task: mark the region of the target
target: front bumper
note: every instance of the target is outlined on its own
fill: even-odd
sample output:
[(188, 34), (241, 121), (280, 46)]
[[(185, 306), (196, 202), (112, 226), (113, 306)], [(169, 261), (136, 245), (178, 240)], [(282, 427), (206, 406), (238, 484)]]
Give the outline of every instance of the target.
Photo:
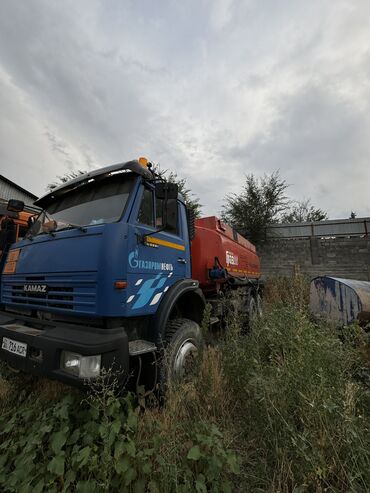
[[(128, 337), (123, 327), (112, 329), (102, 329), (73, 325), (38, 321), (25, 317), (16, 316), (5, 312), (0, 312), (0, 359), (9, 363), (14, 368), (32, 374), (58, 380), (68, 384), (80, 387), (84, 385), (86, 381), (68, 373), (60, 368), (62, 350), (78, 353), (84, 356), (89, 356), (101, 354), (101, 366), (106, 370), (112, 370), (120, 375), (122, 379), (127, 378), (129, 367), (129, 360)], [(3, 337), (27, 344), (27, 351), (25, 357), (10, 352), (2, 349)]]

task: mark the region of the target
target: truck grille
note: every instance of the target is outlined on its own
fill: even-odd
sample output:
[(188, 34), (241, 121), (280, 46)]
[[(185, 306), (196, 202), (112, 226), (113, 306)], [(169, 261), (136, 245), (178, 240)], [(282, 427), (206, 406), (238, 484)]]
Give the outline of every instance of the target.
[(73, 309), (73, 295), (74, 289), (73, 287), (57, 286), (51, 287), (51, 290), (47, 294), (29, 293), (24, 293), (22, 285), (13, 285), (11, 299), (12, 303), (20, 303), (30, 305), (38, 305), (42, 304), (49, 307), (65, 309)]
[[(4, 279), (2, 288), (2, 303), (7, 304), (13, 304), (34, 309), (50, 308), (54, 310), (67, 310), (88, 313), (92, 313), (96, 311), (96, 277), (92, 274), (78, 275), (75, 273), (72, 274), (35, 276), (12, 276)], [(45, 284), (48, 288), (47, 292), (43, 293), (24, 292), (23, 288), (24, 284)]]

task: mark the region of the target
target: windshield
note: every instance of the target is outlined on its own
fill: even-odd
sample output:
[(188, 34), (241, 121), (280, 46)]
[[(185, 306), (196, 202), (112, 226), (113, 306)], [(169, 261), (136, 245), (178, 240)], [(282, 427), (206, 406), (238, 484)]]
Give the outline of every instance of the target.
[(45, 208), (31, 228), (30, 233), (32, 236), (38, 234), (51, 232), (74, 227), (83, 227), (93, 225), (116, 222), (120, 219), (133, 186), (134, 180), (134, 176), (124, 173), (102, 179), (101, 181), (95, 180), (68, 192), (62, 197), (58, 198)]

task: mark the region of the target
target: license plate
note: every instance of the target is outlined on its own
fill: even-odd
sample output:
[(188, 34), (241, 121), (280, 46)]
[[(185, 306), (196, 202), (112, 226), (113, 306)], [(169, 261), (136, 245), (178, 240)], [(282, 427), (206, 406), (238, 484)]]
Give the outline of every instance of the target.
[(6, 350), (7, 351), (18, 355), (22, 357), (26, 357), (27, 349), (27, 344), (7, 338), (8, 337), (3, 337), (2, 344), (2, 349)]

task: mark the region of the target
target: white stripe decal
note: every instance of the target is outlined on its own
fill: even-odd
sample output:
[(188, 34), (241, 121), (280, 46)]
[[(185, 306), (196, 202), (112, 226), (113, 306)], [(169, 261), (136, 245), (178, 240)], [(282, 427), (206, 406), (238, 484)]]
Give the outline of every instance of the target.
[(135, 283), (135, 286), (137, 286), (141, 284), (143, 280), (144, 279), (140, 279), (136, 281), (138, 282)]
[(129, 303), (134, 299), (134, 295), (132, 295), (127, 299), (127, 303)]
[(158, 293), (153, 297), (153, 298), (150, 304), (151, 305), (155, 305), (159, 300), (162, 294), (162, 292)]

